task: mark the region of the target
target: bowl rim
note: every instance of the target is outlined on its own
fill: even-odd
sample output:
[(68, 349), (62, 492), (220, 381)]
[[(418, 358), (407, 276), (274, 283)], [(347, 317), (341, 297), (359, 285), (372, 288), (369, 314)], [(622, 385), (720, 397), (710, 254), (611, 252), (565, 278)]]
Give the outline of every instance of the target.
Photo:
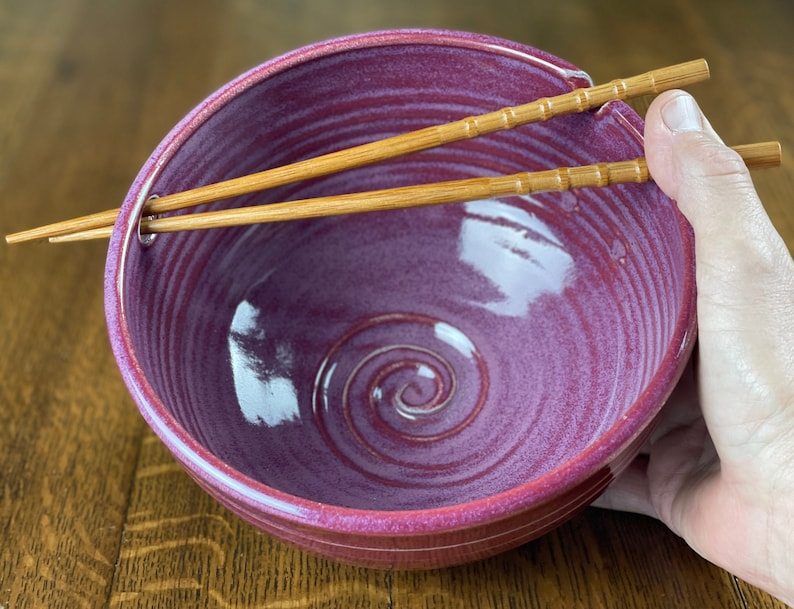
[[(126, 259), (131, 244), (138, 244), (138, 222), (152, 183), (188, 137), (228, 101), (263, 80), (313, 59), (357, 49), (410, 44), (449, 46), (520, 57), (559, 72), (571, 81), (573, 88), (590, 84), (590, 77), (574, 65), (537, 48), (487, 35), (449, 30), (416, 28), (377, 31), (350, 35), (310, 44), (279, 56), (249, 70), (215, 91), (178, 122), (152, 153), (133, 182), (121, 208), (109, 245), (105, 269), (104, 290), (105, 312), (111, 348), (126, 386), (146, 422), (188, 472), (206, 485), (220, 489), (222, 493), (244, 507), (278, 519), (347, 534), (373, 536), (416, 535), (453, 531), (502, 520), (554, 500), (606, 467), (610, 469), (610, 477), (618, 473), (611, 459), (643, 435), (644, 424), (655, 417), (685, 366), (696, 336), (694, 257), (694, 245), (690, 225), (679, 211), (677, 216), (685, 253), (684, 299), (669, 346), (647, 387), (623, 417), (576, 457), (537, 478), (494, 495), (461, 503), (414, 510), (383, 510), (346, 507), (322, 503), (287, 493), (240, 473), (198, 443), (167, 410), (147, 380), (133, 347), (124, 306), (124, 286)], [(641, 143), (643, 122), (625, 103), (610, 103)]]

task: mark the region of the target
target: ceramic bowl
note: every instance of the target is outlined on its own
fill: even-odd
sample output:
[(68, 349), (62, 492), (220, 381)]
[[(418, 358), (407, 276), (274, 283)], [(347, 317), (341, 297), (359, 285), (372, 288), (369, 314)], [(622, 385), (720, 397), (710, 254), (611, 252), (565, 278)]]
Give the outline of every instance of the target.
[[(166, 234), (142, 242), (137, 231), (142, 206), (148, 198), (273, 167), (388, 136), (553, 95), (590, 84), (587, 74), (548, 53), (504, 40), (456, 32), (403, 30), (351, 36), (306, 47), (258, 66), (212, 94), (174, 128), (143, 167), (126, 198), (109, 245), (105, 290), (110, 339), (123, 377), (145, 420), (199, 485), (234, 512), (261, 529), (316, 554), (354, 564), (388, 568), (426, 568), (472, 561), (515, 547), (561, 524), (589, 504), (638, 452), (690, 353), (695, 334), (692, 234), (673, 203), (651, 183), (255, 226)], [(642, 120), (621, 102), (597, 110), (477, 138), (358, 169), (212, 204), (214, 209), (437, 181), (642, 157)]]

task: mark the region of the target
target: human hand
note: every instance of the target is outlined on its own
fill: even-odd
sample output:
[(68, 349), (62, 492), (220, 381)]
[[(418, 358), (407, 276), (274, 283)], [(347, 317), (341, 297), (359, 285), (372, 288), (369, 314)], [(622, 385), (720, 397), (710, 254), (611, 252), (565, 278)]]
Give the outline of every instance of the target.
[(645, 453), (607, 491), (595, 505), (646, 514), (659, 518), (702, 556), (748, 582), (766, 590), (790, 605), (794, 605), (794, 262), (785, 244), (770, 222), (741, 159), (721, 142), (689, 94), (672, 90), (659, 96), (647, 111), (645, 134), (646, 156), (651, 174), (661, 189), (674, 199), (695, 230), (699, 336), (698, 355), (666, 407)]

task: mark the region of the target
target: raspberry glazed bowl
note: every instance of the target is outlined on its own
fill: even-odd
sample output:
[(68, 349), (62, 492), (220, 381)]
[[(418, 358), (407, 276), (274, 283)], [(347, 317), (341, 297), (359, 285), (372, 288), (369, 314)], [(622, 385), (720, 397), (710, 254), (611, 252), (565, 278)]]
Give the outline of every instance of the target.
[[(273, 59), (230, 82), (195, 108), (170, 132), (143, 167), (124, 202), (109, 245), (104, 286), (111, 346), (125, 383), (145, 420), (196, 482), (229, 509), (262, 530), (313, 553), (344, 562), (379, 568), (430, 568), (476, 560), (513, 548), (562, 524), (594, 500), (639, 451), (689, 357), (696, 333), (693, 241), (690, 228), (673, 203), (651, 183), (277, 223), (140, 237), (138, 227), (146, 199), (302, 160), (374, 140), (591, 85), (583, 71), (541, 50), (490, 37), (450, 31), (400, 30), (357, 35), (315, 44)], [(610, 103), (595, 111), (557, 118), (343, 172), (205, 205), (203, 211), (432, 182), (642, 157), (642, 120), (624, 103)]]

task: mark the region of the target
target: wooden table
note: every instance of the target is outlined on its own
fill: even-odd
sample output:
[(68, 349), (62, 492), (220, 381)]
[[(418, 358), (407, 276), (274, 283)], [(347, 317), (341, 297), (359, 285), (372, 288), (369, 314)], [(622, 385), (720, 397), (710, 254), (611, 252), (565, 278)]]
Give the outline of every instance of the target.
[[(592, 509), (546, 537), (493, 559), (457, 568), (412, 573), (382, 572), (341, 566), (305, 555), (255, 530), (220, 507), (185, 476), (143, 422), (121, 383), (106, 339), (102, 299), (104, 242), (56, 246), (43, 243), (0, 247), (0, 605), (4, 609), (44, 607), (389, 607), (776, 607), (776, 601), (701, 559), (663, 526), (647, 518)], [(789, 0), (715, 0), (660, 2), (565, 0), (529, 3), (516, 0), (183, 0), (164, 2), (157, 0), (6, 0), (0, 6), (0, 212), (3, 233), (118, 205), (141, 164), (168, 129), (206, 94), (249, 67), (302, 44), (356, 31), (409, 26), (446, 27), (493, 34), (542, 47), (583, 67), (598, 82), (701, 56), (711, 61), (712, 81), (692, 88), (729, 144), (780, 138), (786, 151), (794, 151), (794, 4)], [(787, 160), (782, 169), (757, 174), (757, 185), (780, 232), (794, 246), (794, 166)]]

